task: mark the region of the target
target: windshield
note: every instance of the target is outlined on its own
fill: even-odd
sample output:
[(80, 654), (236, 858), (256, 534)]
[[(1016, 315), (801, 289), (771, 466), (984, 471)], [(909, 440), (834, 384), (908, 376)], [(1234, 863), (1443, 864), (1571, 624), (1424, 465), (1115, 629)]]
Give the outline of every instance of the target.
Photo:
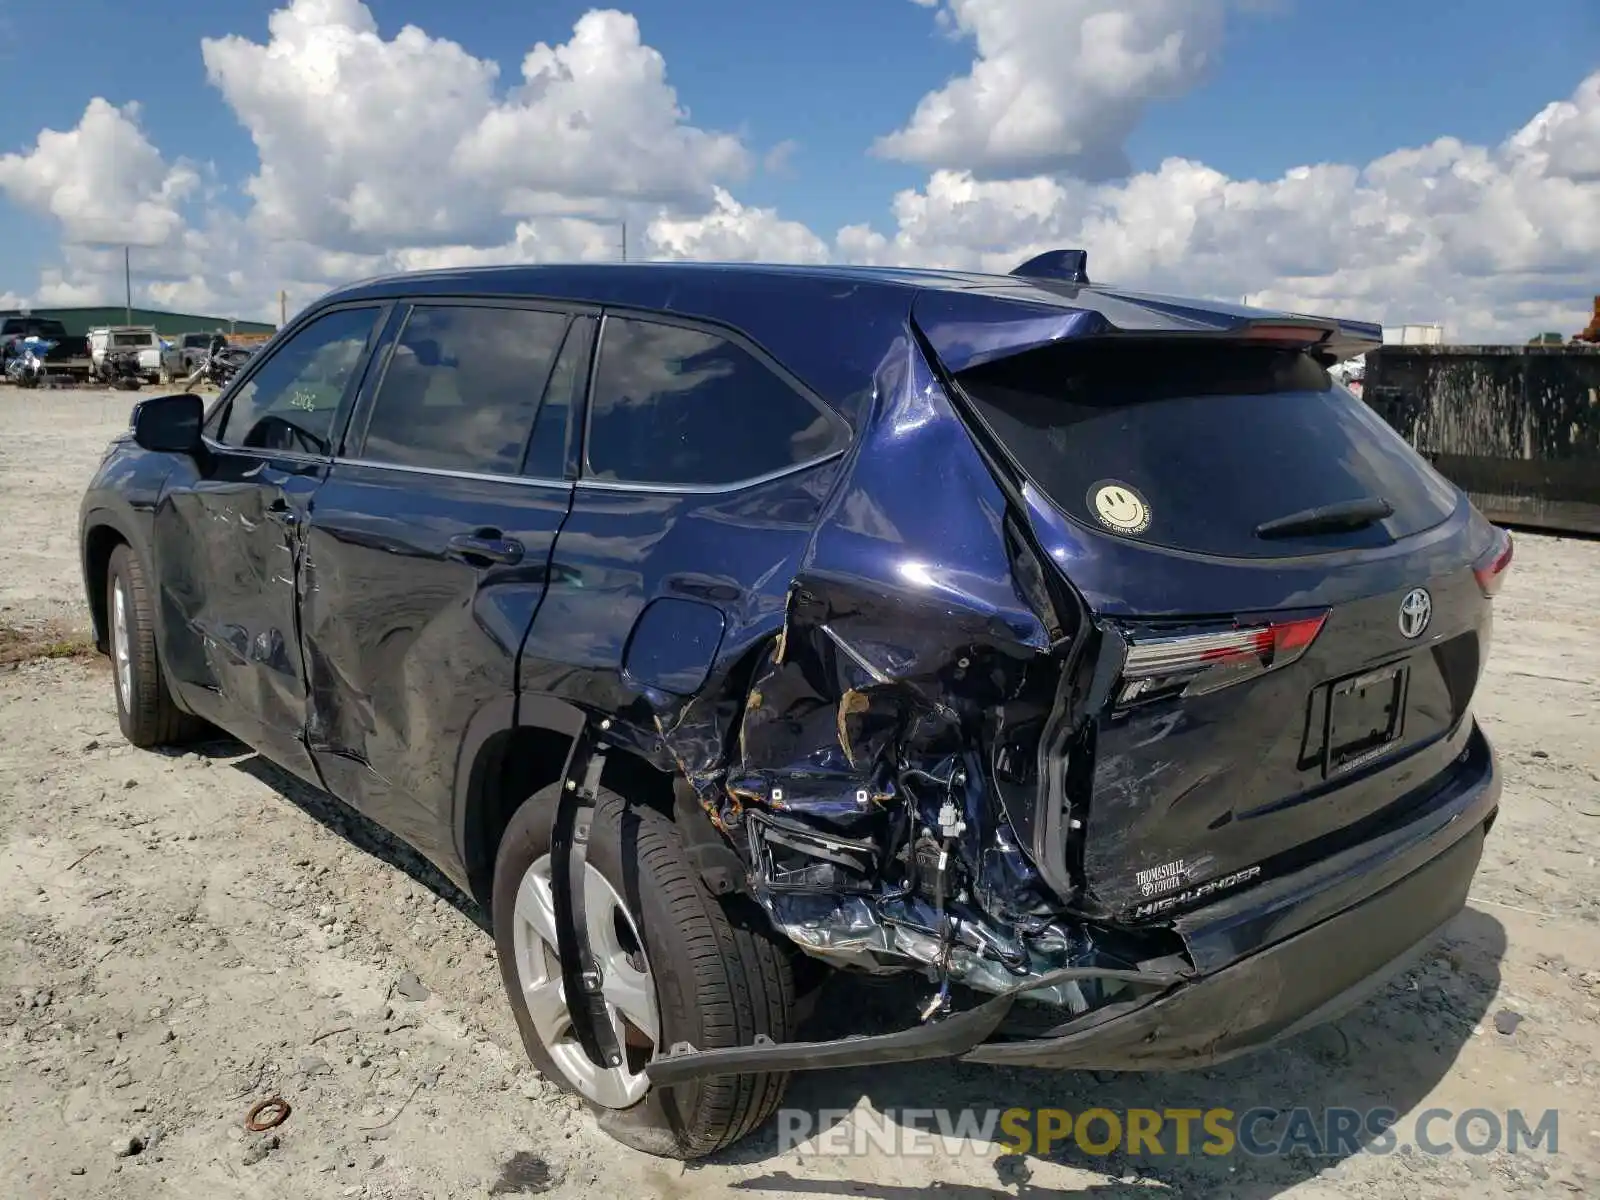
[(150, 333), (128, 332), (119, 332), (112, 335), (112, 344), (117, 347), (124, 348), (146, 347), (154, 345), (154, 335)]

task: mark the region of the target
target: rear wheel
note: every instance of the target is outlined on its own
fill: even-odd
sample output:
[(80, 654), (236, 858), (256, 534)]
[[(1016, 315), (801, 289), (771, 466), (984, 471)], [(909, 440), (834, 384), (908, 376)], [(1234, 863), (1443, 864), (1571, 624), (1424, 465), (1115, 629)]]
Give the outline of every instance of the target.
[(157, 659), (153, 604), (142, 566), (129, 546), (119, 545), (110, 556), (107, 575), (107, 628), (119, 725), (128, 742), (143, 748), (192, 740), (206, 728), (201, 721), (178, 708), (171, 697)]
[(753, 1074), (708, 1078), (667, 1089), (650, 1086), (643, 1066), (667, 1047), (686, 1041), (700, 1050), (750, 1044), (760, 1034), (781, 1042), (792, 1037), (796, 1002), (788, 954), (756, 910), (711, 896), (687, 858), (677, 828), (666, 816), (602, 789), (595, 807), (583, 880), (586, 936), (600, 968), (606, 1013), (624, 1061), (602, 1068), (591, 1062), (577, 1041), (561, 982), (551, 885), (551, 833), (559, 786), (540, 791), (517, 811), (502, 840), (496, 862), (492, 908), (496, 945), (504, 981), (526, 1050), (541, 1073), (587, 1102), (601, 1127), (623, 1144), (656, 1155), (690, 1159), (725, 1148), (754, 1130), (777, 1108), (787, 1084), (786, 1074)]

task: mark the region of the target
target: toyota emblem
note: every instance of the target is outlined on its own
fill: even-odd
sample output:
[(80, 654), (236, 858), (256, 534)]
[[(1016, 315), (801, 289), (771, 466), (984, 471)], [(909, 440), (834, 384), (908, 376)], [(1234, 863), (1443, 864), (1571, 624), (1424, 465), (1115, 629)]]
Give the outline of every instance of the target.
[(1405, 638), (1412, 639), (1419, 637), (1427, 628), (1431, 620), (1432, 606), (1431, 596), (1427, 590), (1419, 587), (1408, 592), (1402, 601), (1399, 610), (1398, 622), (1400, 631)]

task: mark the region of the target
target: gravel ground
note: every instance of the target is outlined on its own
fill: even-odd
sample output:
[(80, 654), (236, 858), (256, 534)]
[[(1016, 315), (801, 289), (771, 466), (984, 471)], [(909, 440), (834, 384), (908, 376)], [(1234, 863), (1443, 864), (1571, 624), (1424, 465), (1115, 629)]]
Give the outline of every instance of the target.
[[(1557, 1153), (1178, 1159), (977, 1153), (835, 1155), (827, 1145), (781, 1150), (772, 1127), (720, 1158), (686, 1167), (628, 1152), (598, 1133), (586, 1114), (525, 1065), (479, 912), (414, 854), (352, 812), (226, 739), (181, 754), (139, 753), (118, 737), (108, 669), (85, 649), (74, 527), (81, 490), (134, 397), (110, 392), (22, 392), (0, 388), (0, 965), (0, 1156), (8, 1195), (23, 1197), (473, 1197), (491, 1195), (921, 1196), (1180, 1195), (1379, 1197), (1600, 1193), (1600, 736), (1600, 543), (1526, 535), (1498, 609), (1495, 651), (1476, 707), (1503, 755), (1505, 803), (1469, 906), (1422, 964), (1338, 1024), (1219, 1070), (1165, 1077), (1075, 1075), (926, 1065), (798, 1078), (788, 1104), (801, 1109), (1052, 1106), (1070, 1108), (1388, 1105), (1410, 1119), (1428, 1108), (1560, 1111)], [(907, 1015), (904, 995), (842, 983), (823, 995), (822, 1020), (871, 1005)], [(252, 1102), (276, 1093), (292, 1103), (291, 1116), (272, 1134), (245, 1133), (241, 1120)]]

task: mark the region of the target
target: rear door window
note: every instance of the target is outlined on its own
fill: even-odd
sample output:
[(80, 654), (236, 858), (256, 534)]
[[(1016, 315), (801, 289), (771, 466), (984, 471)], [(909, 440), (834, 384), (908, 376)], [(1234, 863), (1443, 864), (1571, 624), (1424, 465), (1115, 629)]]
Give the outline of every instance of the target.
[(360, 457), (377, 462), (414, 467), (516, 476), (522, 469), (524, 454), (570, 320), (566, 313), (516, 308), (420, 304), (414, 307), (394, 348), (373, 404)]
[(578, 315), (572, 320), (545, 388), (544, 397), (538, 410), (524, 463), (524, 474), (545, 479), (561, 479), (569, 475), (569, 461), (575, 453), (572, 448), (572, 417), (587, 382), (597, 318)]
[[(981, 420), (1029, 478), (1064, 512), (1098, 532), (1211, 556), (1273, 557), (1386, 544), (1440, 524), (1456, 508), (1457, 492), (1378, 416), (1303, 352), (1264, 347), (1133, 341), (1055, 346), (975, 368), (958, 377)], [(1255, 532), (1262, 524), (1324, 506), (1373, 499), (1385, 500), (1394, 514), (1368, 527), (1264, 539)]]
[(843, 422), (735, 340), (704, 330), (631, 318), (607, 317), (603, 329), (590, 407), (587, 453), (589, 478), (646, 485), (720, 487), (768, 476), (815, 460), (841, 447), (848, 438)]

